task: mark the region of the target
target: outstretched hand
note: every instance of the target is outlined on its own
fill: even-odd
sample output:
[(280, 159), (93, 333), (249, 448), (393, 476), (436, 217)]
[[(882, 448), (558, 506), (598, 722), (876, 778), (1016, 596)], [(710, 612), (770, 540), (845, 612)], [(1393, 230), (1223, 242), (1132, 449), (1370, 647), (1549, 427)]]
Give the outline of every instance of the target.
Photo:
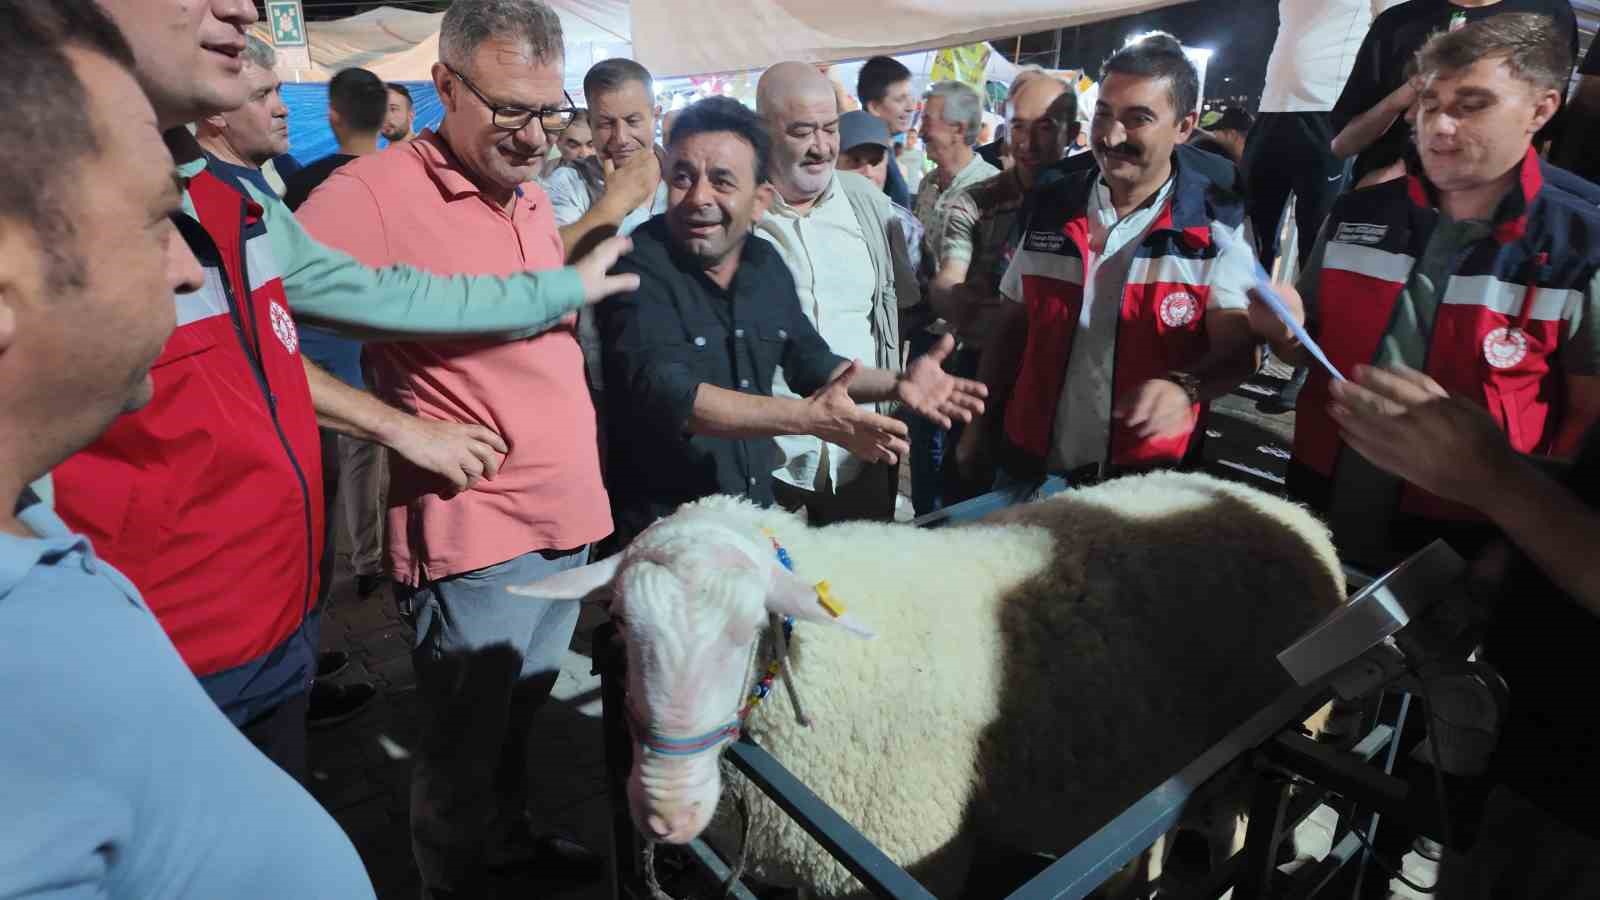
[(970, 422), (974, 416), (984, 413), (987, 388), (981, 382), (952, 376), (943, 369), (943, 363), (956, 346), (953, 336), (945, 335), (933, 348), (910, 363), (896, 380), (895, 397), (908, 408), (943, 428), (949, 429), (955, 420)]
[(892, 464), (909, 451), (906, 423), (894, 418), (881, 415), (859, 405), (850, 397), (849, 386), (861, 369), (861, 362), (857, 359), (847, 366), (827, 384), (807, 398), (809, 424), (807, 433), (842, 447), (866, 461)]
[(1438, 496), (1479, 508), (1492, 498), (1506, 473), (1517, 465), (1518, 458), (1496, 421), (1478, 404), (1449, 394), (1429, 376), (1402, 366), (1384, 370), (1358, 365), (1352, 382), (1336, 382), (1330, 387), (1334, 400), (1329, 409), (1347, 444), (1377, 466)]
[(637, 290), (640, 284), (639, 275), (630, 273), (614, 275), (608, 274), (620, 258), (632, 249), (631, 239), (624, 237), (612, 237), (598, 244), (574, 266), (581, 278), (586, 304), (595, 304), (613, 295)]

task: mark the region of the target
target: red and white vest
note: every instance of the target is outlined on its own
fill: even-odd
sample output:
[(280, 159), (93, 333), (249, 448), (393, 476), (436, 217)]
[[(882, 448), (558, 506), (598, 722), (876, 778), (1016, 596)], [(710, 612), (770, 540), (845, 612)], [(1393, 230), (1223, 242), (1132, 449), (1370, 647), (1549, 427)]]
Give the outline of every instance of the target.
[[(1519, 453), (1548, 454), (1564, 420), (1565, 373), (1559, 360), (1568, 324), (1573, 318), (1598, 314), (1587, 291), (1600, 263), (1600, 211), (1591, 200), (1551, 184), (1552, 177), (1569, 184), (1573, 177), (1543, 164), (1530, 148), (1516, 186), (1499, 207), (1491, 236), (1461, 251), (1443, 288), (1427, 343), (1425, 372), (1453, 395), (1469, 398), (1488, 409)], [(1393, 322), (1396, 304), (1439, 219), (1424, 181), (1416, 175), (1346, 195), (1337, 202), (1326, 226), (1327, 242), (1317, 290), (1314, 336), (1337, 368), (1347, 375), (1359, 364), (1371, 364)], [(1344, 445), (1328, 412), (1330, 377), (1315, 366), (1299, 399), (1290, 487), (1297, 498), (1326, 510)], [(1407, 485), (1400, 496), (1398, 512), (1429, 519), (1468, 520), (1481, 518), (1473, 511)]]
[(134, 582), (191, 669), (201, 676), (222, 672), (272, 653), (300, 628), (317, 592), (317, 563), (323, 539), (320, 454), (316, 420), (279, 271), (270, 249), (260, 207), (210, 172), (201, 172), (187, 186), (200, 222), (186, 221), (185, 235), (205, 269), (200, 291), (175, 297), (178, 326), (153, 368), (154, 397), (145, 408), (119, 418), (102, 437), (53, 471), (57, 510), (73, 530), (90, 537), (97, 552)]
[[(1208, 350), (1205, 319), (1221, 249), (1213, 240), (1212, 223), (1236, 229), (1245, 215), (1239, 198), (1211, 179), (1191, 158), (1200, 152), (1179, 146), (1173, 160), (1177, 183), (1148, 233), (1142, 238), (1127, 276), (1115, 338), (1112, 404), (1145, 382), (1194, 365)], [(1040, 465), (1049, 455), (1060, 397), (1083, 302), (1090, 239), (1087, 207), (1099, 170), (1074, 172), (1038, 192), (1011, 265), (1021, 276), (1022, 299), (1027, 309), (1028, 335), (1019, 374), (1005, 414), (1008, 441)], [(1179, 464), (1190, 451), (1204, 405), (1193, 406), (1190, 429), (1178, 437), (1145, 439), (1113, 420), (1107, 458), (1111, 467), (1136, 468)]]

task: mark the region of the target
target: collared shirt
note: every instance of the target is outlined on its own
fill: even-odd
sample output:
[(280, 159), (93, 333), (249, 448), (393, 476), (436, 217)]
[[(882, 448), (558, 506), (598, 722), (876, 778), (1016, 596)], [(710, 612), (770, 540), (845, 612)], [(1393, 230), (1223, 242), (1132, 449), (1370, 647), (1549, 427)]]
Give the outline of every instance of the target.
[[(809, 211), (799, 212), (779, 195), (757, 227), (757, 234), (772, 243), (790, 269), (803, 313), (834, 352), (848, 359), (858, 359), (870, 367), (878, 357), (872, 322), (877, 276), (854, 210), (836, 175)], [(803, 490), (815, 490), (824, 456), (824, 442), (811, 436), (787, 436), (776, 439), (785, 456), (774, 477)], [(849, 483), (862, 469), (863, 462), (835, 445), (825, 451), (832, 486)], [(798, 396), (781, 374), (774, 379), (774, 396)]]
[[(575, 548), (607, 536), (611, 529), (607, 498), (600, 479), (596, 419), (584, 375), (582, 356), (571, 327), (558, 327), (527, 340), (371, 343), (368, 349), (380, 397), (429, 419), (480, 424), (498, 433), (510, 447), (496, 476), (456, 496), (440, 478), (395, 458), (389, 494), (388, 554), (396, 579), (412, 585), (482, 568), (537, 550)], [(413, 142), (349, 163), (332, 174), (298, 212), (310, 232), (373, 266), (409, 264), (437, 272), (503, 274), (560, 268), (564, 253), (547, 197), (534, 185), (521, 188), (508, 211), (483, 196), (437, 134), (426, 132)]]
[[(577, 223), (592, 206), (590, 191), (578, 170), (570, 166), (562, 166), (541, 182), (550, 198), (557, 226), (564, 227)], [(624, 236), (629, 235), (652, 217), (667, 210), (669, 189), (663, 178), (649, 201), (627, 214), (620, 223), (618, 234)]]
[[(1123, 297), (1139, 245), (1152, 228), (1175, 188), (1176, 178), (1171, 178), (1144, 204), (1119, 219), (1104, 181), (1097, 181), (1090, 197), (1087, 212), (1091, 241), (1083, 301), (1054, 421), (1054, 429), (1047, 465), (1051, 472), (1068, 472), (1088, 464), (1105, 464), (1110, 441), (1115, 354)], [(1253, 277), (1253, 259), (1240, 229), (1227, 229), (1212, 223), (1213, 239), (1221, 243), (1221, 253), (1211, 275), (1208, 310), (1248, 308), (1246, 292)], [(1023, 302), (1022, 275), (1013, 264), (1002, 281), (1002, 294), (1013, 301)]]
[(17, 514), (33, 538), (0, 532), (0, 689), (8, 713), (0, 716), (0, 790), (13, 823), (0, 840), (0, 896), (144, 898), (374, 897), (372, 886), (350, 841), (318, 803), (247, 740), (206, 695), (130, 582), (95, 554), (86, 538), (72, 533), (46, 505), (34, 502)]
[[(946, 211), (946, 223), (939, 252), (942, 262), (966, 262), (968, 266), (963, 285), (983, 296), (999, 297), (1000, 283), (1014, 250), (1011, 238), (1026, 193), (1017, 171), (1013, 168), (958, 192), (951, 199)], [(993, 320), (999, 311), (980, 311), (960, 337), (976, 346), (984, 346), (993, 329)]]
[(970, 187), (1000, 174), (1000, 170), (991, 165), (980, 156), (974, 154), (971, 159), (952, 179), (948, 187), (941, 187), (936, 177), (930, 176), (924, 179), (917, 193), (914, 211), (925, 230), (923, 256), (929, 277), (947, 262), (942, 255), (949, 212), (958, 197)]
[(617, 387), (608, 396), (608, 473), (619, 531), (629, 537), (683, 503), (716, 493), (743, 495), (760, 504), (772, 503), (772, 467), (783, 456), (771, 438), (725, 439), (689, 434), (686, 430), (700, 385), (771, 396), (780, 380), (807, 394), (821, 387), (844, 360), (833, 353), (803, 311), (787, 264), (767, 241), (746, 240), (735, 276), (726, 290), (709, 280), (695, 261), (673, 252), (664, 217), (657, 217), (635, 232), (633, 253), (618, 262), (618, 271), (638, 273), (642, 284), (637, 292), (612, 298), (598, 307), (608, 384)]

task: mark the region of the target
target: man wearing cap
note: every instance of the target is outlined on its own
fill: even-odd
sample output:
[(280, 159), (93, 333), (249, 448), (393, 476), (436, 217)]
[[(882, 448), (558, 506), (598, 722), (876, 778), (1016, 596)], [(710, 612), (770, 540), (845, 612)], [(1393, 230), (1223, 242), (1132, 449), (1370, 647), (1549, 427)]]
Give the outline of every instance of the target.
[(1252, 117), (1239, 107), (1227, 107), (1221, 110), (1208, 113), (1200, 119), (1200, 127), (1189, 143), (1194, 146), (1227, 158), (1237, 165), (1241, 165), (1247, 136), (1252, 126)]
[[(893, 143), (887, 124), (863, 109), (844, 113), (839, 122), (840, 148), (836, 169), (842, 172), (853, 172), (866, 178), (882, 190), (887, 182)], [(920, 269), (924, 227), (911, 210), (891, 201), (892, 211), (900, 228), (899, 235), (891, 235), (891, 243), (904, 252), (904, 260), (910, 264), (903, 277), (913, 278)]]

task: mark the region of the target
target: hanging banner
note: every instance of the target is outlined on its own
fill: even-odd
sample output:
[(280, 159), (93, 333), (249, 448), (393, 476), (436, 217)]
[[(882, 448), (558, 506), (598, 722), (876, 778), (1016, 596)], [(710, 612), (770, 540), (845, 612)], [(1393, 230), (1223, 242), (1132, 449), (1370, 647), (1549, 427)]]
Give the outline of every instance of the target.
[(301, 0), (267, 0), (265, 5), (267, 24), (272, 43), (278, 56), (277, 69), (307, 70), (312, 67), (309, 44)]
[(985, 74), (992, 49), (986, 41), (937, 51), (930, 72), (931, 81), (957, 81), (971, 86), (980, 92), (984, 92)]

